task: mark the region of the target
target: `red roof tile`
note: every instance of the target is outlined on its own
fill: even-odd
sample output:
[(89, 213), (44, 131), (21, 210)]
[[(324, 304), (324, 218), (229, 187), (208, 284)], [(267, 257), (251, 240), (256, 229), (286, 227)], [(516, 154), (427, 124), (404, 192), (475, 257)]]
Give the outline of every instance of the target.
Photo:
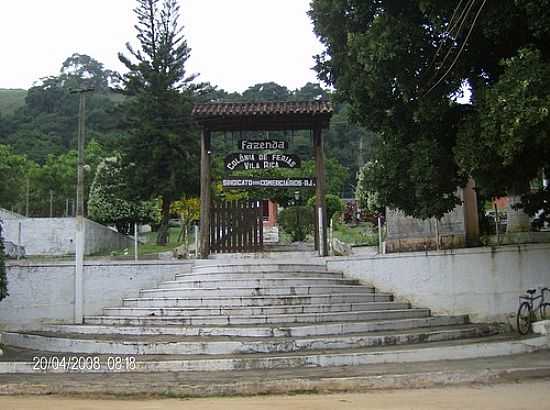
[(289, 101), (285, 102), (225, 102), (196, 104), (193, 108), (192, 115), (198, 119), (204, 118), (237, 117), (264, 116), (295, 115), (311, 115), (326, 114), (331, 115), (333, 112), (332, 104), (328, 101), (302, 101), (292, 102)]

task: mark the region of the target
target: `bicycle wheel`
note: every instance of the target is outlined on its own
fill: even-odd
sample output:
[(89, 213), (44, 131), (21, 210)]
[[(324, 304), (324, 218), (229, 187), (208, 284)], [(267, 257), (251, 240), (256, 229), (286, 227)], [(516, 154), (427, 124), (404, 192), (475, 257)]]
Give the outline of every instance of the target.
[(541, 320), (550, 320), (550, 303), (544, 303), (540, 305), (540, 316)]
[(529, 332), (531, 323), (531, 305), (527, 302), (522, 302), (519, 307), (517, 314), (517, 330), (521, 335), (525, 335)]

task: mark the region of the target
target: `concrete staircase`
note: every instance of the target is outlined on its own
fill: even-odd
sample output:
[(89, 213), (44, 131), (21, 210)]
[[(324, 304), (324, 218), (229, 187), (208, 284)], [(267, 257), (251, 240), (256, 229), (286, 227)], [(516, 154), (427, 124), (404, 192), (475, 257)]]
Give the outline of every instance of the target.
[[(36, 332), (5, 332), (2, 337), (2, 344), (47, 355), (59, 354), (96, 355), (106, 362), (110, 355), (135, 356), (138, 371), (225, 370), (332, 366), (479, 357), (525, 352), (526, 346), (515, 345), (509, 336), (499, 335), (497, 326), (492, 324), (470, 324), (467, 316), (433, 316), (429, 309), (414, 307), (372, 287), (344, 277), (341, 272), (330, 272), (322, 264), (270, 262), (256, 263), (233, 262), (225, 263), (216, 260), (194, 266), (191, 274), (178, 274), (173, 280), (160, 283), (155, 289), (142, 289), (138, 297), (124, 299), (121, 306), (105, 308), (102, 315), (86, 316), (83, 325), (47, 325)], [(11, 365), (11, 372), (26, 373), (30, 366), (22, 362)], [(538, 345), (530, 348), (537, 351)], [(52, 368), (45, 371), (58, 371)]]

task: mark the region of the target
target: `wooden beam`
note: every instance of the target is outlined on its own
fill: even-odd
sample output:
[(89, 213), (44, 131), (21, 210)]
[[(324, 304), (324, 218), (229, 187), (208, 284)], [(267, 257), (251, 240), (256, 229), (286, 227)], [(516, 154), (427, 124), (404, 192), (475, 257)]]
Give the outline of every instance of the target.
[(202, 259), (207, 259), (210, 253), (210, 243), (209, 239), (210, 229), (210, 151), (210, 130), (203, 128), (201, 135), (201, 143), (200, 192), (200, 255)]
[(322, 128), (316, 127), (313, 132), (316, 172), (316, 210), (315, 217), (319, 224), (318, 228), (319, 238), (319, 256), (328, 256), (327, 225), (327, 218), (325, 194), (326, 192), (324, 155), (324, 148)]

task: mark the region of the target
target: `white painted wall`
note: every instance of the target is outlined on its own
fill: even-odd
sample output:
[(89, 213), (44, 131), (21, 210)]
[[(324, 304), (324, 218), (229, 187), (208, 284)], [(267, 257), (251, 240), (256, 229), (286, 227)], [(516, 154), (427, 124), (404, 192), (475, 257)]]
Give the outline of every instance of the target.
[[(19, 245), (19, 224), (21, 224), (21, 244), (25, 249), (26, 255), (41, 255), (56, 256), (76, 253), (74, 240), (76, 229), (76, 218), (24, 218), (22, 219), (7, 219), (3, 221), (4, 233), (4, 239)], [(86, 219), (85, 224), (86, 243), (85, 254), (89, 255), (104, 251), (116, 250), (133, 246), (133, 238), (123, 235), (105, 226)]]
[(473, 321), (492, 321), (513, 323), (518, 306), (518, 298), (527, 288), (536, 287), (541, 285), (550, 287), (550, 244), (530, 244), (515, 246), (504, 246), (496, 248), (474, 248), (425, 253), (419, 252), (368, 257), (330, 258), (326, 261), (328, 268), (343, 271), (347, 274), (366, 283), (372, 284), (382, 291), (392, 292), (399, 298), (409, 301), (415, 306), (431, 308), (435, 314), (469, 314)]
[(24, 216), (8, 210), (3, 208), (0, 208), (0, 220), (4, 220), (3, 221), (10, 219), (17, 219), (24, 218)]
[[(71, 323), (73, 319), (74, 305), (74, 264), (64, 262), (44, 264), (12, 261), (7, 264), (8, 291), (10, 295), (0, 303), (0, 328), (19, 329), (37, 328), (42, 322)], [(102, 308), (120, 306), (122, 297), (136, 297), (140, 289), (154, 287), (161, 281), (174, 279), (177, 273), (191, 272), (192, 261), (161, 262), (157, 261), (123, 262), (104, 262), (86, 262), (84, 269), (84, 315), (102, 314)]]

